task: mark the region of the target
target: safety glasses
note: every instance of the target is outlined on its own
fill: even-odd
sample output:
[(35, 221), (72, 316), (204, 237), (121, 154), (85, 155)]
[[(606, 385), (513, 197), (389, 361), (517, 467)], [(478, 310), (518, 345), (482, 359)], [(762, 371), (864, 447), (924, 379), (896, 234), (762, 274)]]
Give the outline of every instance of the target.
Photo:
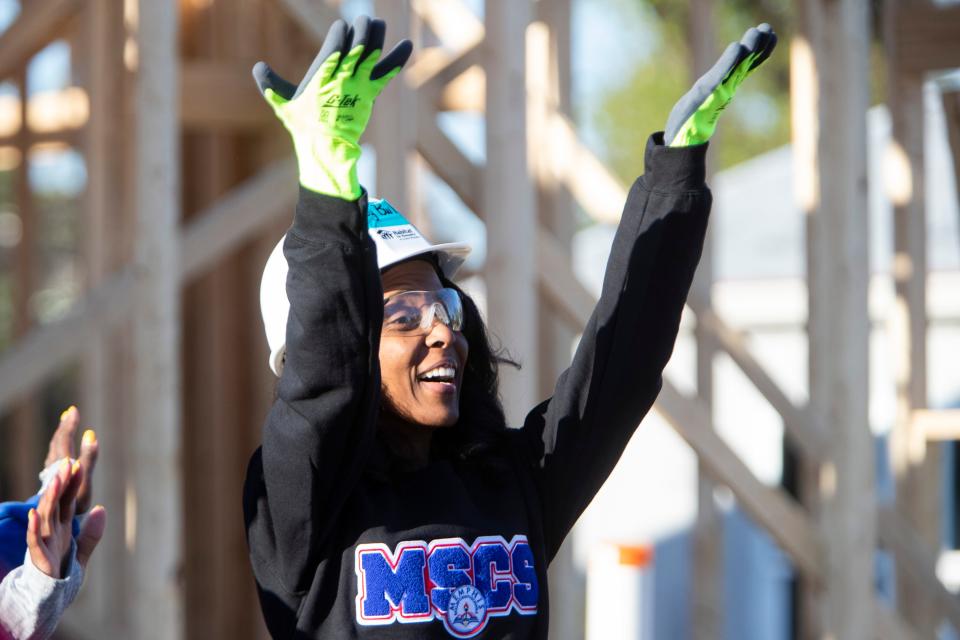
[(407, 291), (396, 294), (385, 300), (382, 335), (393, 336), (421, 336), (429, 334), (433, 328), (435, 321), (439, 321), (454, 331), (461, 331), (463, 323), (463, 311), (462, 302), (456, 290), (445, 288), (434, 291)]

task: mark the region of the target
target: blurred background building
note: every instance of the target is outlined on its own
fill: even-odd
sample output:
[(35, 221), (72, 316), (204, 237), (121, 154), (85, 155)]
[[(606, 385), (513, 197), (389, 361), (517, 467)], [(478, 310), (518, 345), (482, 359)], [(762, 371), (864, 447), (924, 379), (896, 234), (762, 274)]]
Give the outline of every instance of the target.
[(152, 0), (0, 0), (0, 499), (23, 499), (35, 492), (47, 441), (63, 408), (75, 403), (102, 443), (95, 498), (108, 507), (108, 532), (91, 562), (87, 584), (58, 632), (61, 638), (266, 638), (246, 557), (240, 499), (243, 474), (274, 392), (258, 305), (259, 276), (267, 255), (290, 222), (297, 184), (289, 140), (257, 92), (249, 70), (261, 58), (290, 79), (305, 71), (332, 19), (371, 12), (388, 20), (388, 42), (413, 38), (415, 57), (379, 101), (366, 141), (360, 179), (374, 195), (387, 196), (435, 241), (469, 239), (476, 248), (461, 281), (483, 304), (492, 328), (525, 367), (504, 373), (504, 401), (511, 421), (551, 393), (595, 301), (627, 187), (641, 171), (646, 136), (662, 127), (672, 104), (746, 27), (768, 20), (782, 37), (774, 57), (746, 84), (724, 117), (710, 154), (714, 199), (710, 237), (660, 399), (551, 568), (552, 637), (787, 639), (950, 638), (960, 629), (960, 477), (955, 440), (960, 438), (960, 162), (960, 3), (920, 0)]

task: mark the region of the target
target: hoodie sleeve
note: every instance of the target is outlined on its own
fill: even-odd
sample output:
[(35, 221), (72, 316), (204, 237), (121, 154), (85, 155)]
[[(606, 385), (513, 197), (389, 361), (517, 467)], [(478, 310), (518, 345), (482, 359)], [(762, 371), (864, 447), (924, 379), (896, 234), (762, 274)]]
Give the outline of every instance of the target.
[(51, 637), (65, 610), (75, 598), (83, 581), (83, 570), (76, 558), (77, 543), (72, 542), (69, 554), (69, 572), (65, 578), (55, 579), (45, 574), (34, 566), (27, 551), (22, 564), (6, 575), (0, 585), (0, 630), (15, 640), (44, 640)]
[(251, 459), (244, 489), (244, 512), (251, 560), (264, 606), (272, 601), (288, 612), (311, 583), (325, 542), (348, 495), (357, 482), (372, 440), (379, 398), (378, 342), (382, 315), (382, 294), (375, 248), (366, 231), (366, 195), (352, 202), (314, 193), (302, 188), (293, 223), (282, 249), (288, 263), (287, 292), (290, 303), (286, 337), (286, 355), (275, 401), (265, 422), (262, 445)]
[(541, 495), (548, 555), (551, 559), (570, 529), (611, 472), (633, 432), (654, 403), (662, 384), (661, 374), (672, 353), (684, 304), (702, 251), (712, 197), (705, 183), (705, 145), (679, 148), (663, 147), (662, 134), (655, 134), (649, 139), (645, 154), (646, 173), (635, 181), (629, 192), (607, 265), (601, 295), (585, 328), (571, 365), (559, 377), (552, 397), (531, 410), (522, 428)]

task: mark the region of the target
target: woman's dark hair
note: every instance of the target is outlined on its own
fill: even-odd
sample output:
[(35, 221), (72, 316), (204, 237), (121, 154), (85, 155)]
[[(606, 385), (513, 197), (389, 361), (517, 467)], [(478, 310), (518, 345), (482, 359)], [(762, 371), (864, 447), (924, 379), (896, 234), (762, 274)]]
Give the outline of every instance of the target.
[(501, 346), (495, 344), (473, 299), (437, 269), (443, 287), (457, 291), (462, 300), (464, 315), (462, 333), (470, 346), (463, 377), (459, 409), (460, 419), (453, 428), (438, 429), (434, 436), (434, 451), (441, 455), (454, 455), (463, 460), (480, 456), (493, 450), (503, 443), (505, 434), (508, 427), (500, 398), (498, 368), (502, 363), (520, 369), (520, 364), (513, 360)]

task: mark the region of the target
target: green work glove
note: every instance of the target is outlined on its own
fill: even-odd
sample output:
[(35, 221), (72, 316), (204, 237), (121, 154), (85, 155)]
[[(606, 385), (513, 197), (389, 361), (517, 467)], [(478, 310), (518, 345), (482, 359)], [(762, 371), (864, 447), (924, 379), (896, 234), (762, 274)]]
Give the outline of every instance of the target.
[(343, 20), (337, 20), (331, 27), (321, 49), (299, 85), (295, 86), (278, 75), (265, 62), (258, 62), (253, 69), (253, 74), (262, 94), (291, 135), (297, 155), (301, 185), (309, 190), (347, 200), (356, 200), (361, 194), (357, 173), (357, 165), (361, 152), (359, 141), (368, 123), (375, 99), (391, 79), (398, 74), (410, 55), (413, 46), (409, 40), (403, 40), (388, 54), (380, 60), (386, 29), (384, 21), (361, 15), (350, 29)]
[(691, 146), (707, 142), (714, 132), (719, 115), (729, 103), (742, 82), (761, 64), (767, 59), (776, 46), (777, 38), (769, 24), (764, 23), (747, 31), (740, 42), (730, 44), (713, 67), (696, 82), (691, 90), (679, 100), (669, 115), (664, 134), (664, 143), (669, 146)]

